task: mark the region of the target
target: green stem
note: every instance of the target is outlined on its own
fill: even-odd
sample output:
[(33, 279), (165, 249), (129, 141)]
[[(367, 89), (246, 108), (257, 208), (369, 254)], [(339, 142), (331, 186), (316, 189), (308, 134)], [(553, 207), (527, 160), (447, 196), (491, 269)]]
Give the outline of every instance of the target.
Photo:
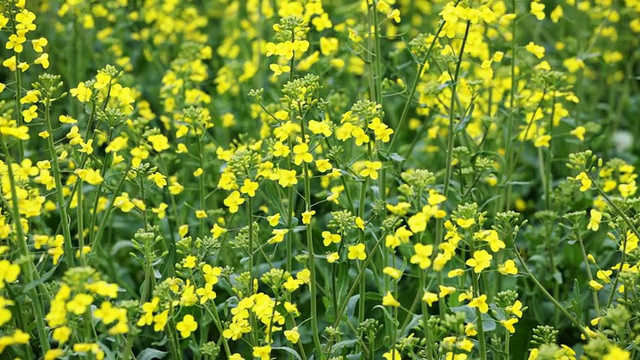
[[(587, 274), (589, 281), (593, 280), (592, 272), (591, 271), (590, 264), (581, 234), (576, 228), (575, 231), (576, 237), (580, 246), (581, 251), (587, 272)], [(596, 290), (592, 289), (592, 295), (597, 316), (600, 316), (600, 310), (598, 296)]]
[(63, 193), (63, 187), (61, 179), (61, 174), (57, 156), (53, 139), (53, 129), (50, 116), (50, 102), (46, 100), (44, 113), (45, 119), (45, 123), (49, 136), (47, 137), (48, 147), (56, 188), (56, 196), (60, 214), (60, 225), (61, 223), (64, 239), (64, 251), (65, 259), (69, 268), (74, 267), (74, 259), (72, 249), (72, 243), (70, 229), (69, 219)]
[[(392, 151), (394, 145), (399, 133), (404, 129), (404, 125), (407, 119), (409, 109), (418, 86), (422, 74), (432, 51), (446, 23), (445, 21), (442, 21), (434, 36), (431, 43), (424, 56), (419, 62), (418, 66), (418, 70), (411, 87), (409, 90), (407, 101), (405, 102), (398, 125), (390, 143), (389, 142), (388, 151)], [(461, 0), (457, 0), (454, 5), (455, 7)]]
[[(633, 224), (631, 220), (611, 199), (599, 186), (595, 185), (596, 184), (593, 178), (586, 172), (585, 172), (592, 183), (600, 194), (605, 200), (616, 212), (623, 220), (630, 230), (636, 237), (640, 238), (640, 234), (637, 229)], [(622, 251), (620, 263), (620, 267), (617, 274), (613, 284), (612, 290), (606, 306), (608, 308), (610, 307), (613, 300), (614, 294), (620, 279), (620, 275), (622, 272), (624, 264), (626, 260), (627, 238), (625, 235), (622, 246)]]
[(248, 226), (249, 232), (248, 237), (249, 267), (250, 281), (249, 288), (250, 294), (254, 294), (253, 283), (254, 275), (253, 270), (254, 272), (254, 250), (253, 227), (253, 213), (252, 211), (253, 207), (252, 202), (252, 198), (248, 196), (247, 207), (247, 214), (249, 223)]
[[(311, 297), (310, 301), (311, 305), (311, 321), (314, 343), (318, 357), (321, 359), (325, 359), (325, 354), (323, 353), (319, 335), (317, 311), (317, 273), (315, 265), (315, 255), (313, 243), (312, 227), (310, 221), (306, 226), (306, 234), (307, 246), (309, 253), (309, 267), (311, 274), (310, 287)], [(305, 198), (305, 203), (306, 211), (310, 211), (311, 207), (311, 190), (310, 181), (307, 163), (304, 163), (304, 176)]]
[[(362, 184), (360, 193), (359, 197), (358, 210), (358, 216), (364, 220), (366, 198), (366, 194), (369, 183), (369, 179), (367, 176)], [(358, 302), (359, 307), (358, 316), (359, 323), (362, 323), (364, 319), (365, 311), (366, 279), (362, 279), (364, 280), (359, 283), (360, 298)], [(363, 230), (359, 230), (359, 244), (365, 244), (365, 234)], [(360, 270), (364, 272), (364, 268)], [(373, 252), (370, 255), (372, 258)]]
[[(7, 164), (7, 169), (11, 194), (11, 213), (14, 223), (16, 239), (21, 256), (27, 259), (22, 265), (22, 271), (24, 275), (26, 284), (30, 284), (34, 281), (40, 279), (40, 275), (32, 262), (20, 216), (16, 182), (14, 172), (12, 167), (13, 161), (4, 137), (0, 135), (0, 142), (2, 146)], [(43, 352), (47, 352), (50, 348), (44, 322), (44, 309), (41, 298), (37, 291), (38, 288), (44, 289), (44, 285), (39, 287), (32, 287), (28, 292), (29, 296), (32, 300), (32, 307), (38, 335)]]
[[(433, 350), (437, 345), (433, 341), (433, 337), (428, 322), (430, 315), (428, 311), (427, 304), (425, 301), (420, 301), (421, 305), (423, 318), (423, 327), (425, 338), (427, 345), (427, 360), (433, 360)], [(423, 297), (426, 290), (425, 270), (419, 269), (419, 281), (420, 287)]]
[(78, 241), (78, 249), (80, 256), (79, 258), (81, 266), (85, 266), (85, 257), (81, 254), (84, 246), (84, 216), (83, 209), (84, 211), (83, 200), (83, 179), (78, 179), (77, 205), (76, 209), (78, 234), (77, 233)]
[[(310, 302), (311, 308), (311, 321), (313, 336), (315, 351), (319, 359), (325, 359), (325, 354), (322, 350), (319, 333), (318, 323), (317, 296), (317, 270), (315, 264), (315, 254), (313, 240), (312, 225), (310, 220), (306, 227), (306, 234), (307, 246), (309, 253), (309, 269), (311, 274), (310, 285), (309, 283), (311, 296)], [(311, 188), (308, 163), (303, 162), (304, 191), (305, 211), (311, 211), (311, 206), (312, 202), (311, 195)], [(301, 121), (301, 126), (302, 140), (306, 139), (306, 125), (303, 118)], [(304, 118), (304, 114), (300, 110), (300, 116)], [(302, 109), (300, 105), (298, 109)]]
[(533, 274), (524, 261), (521, 256), (517, 247), (514, 242), (514, 251), (517, 258), (530, 279), (533, 281), (536, 286), (559, 311), (572, 323), (577, 327), (580, 332), (584, 335), (586, 339), (590, 339), (591, 337), (584, 327), (580, 323), (577, 319), (570, 314), (545, 288), (537, 279)]
[(222, 335), (224, 330), (222, 326), (222, 323), (216, 308), (215, 302), (212, 299), (213, 307), (217, 311), (212, 311), (209, 306), (204, 306), (205, 309), (209, 314), (213, 318), (215, 325), (219, 332), (222, 340), (223, 347), (227, 356), (227, 358), (230, 358), (232, 353), (231, 352), (227, 339)]
[[(449, 119), (447, 139), (447, 144), (444, 183), (443, 194), (447, 199), (450, 187), (453, 168), (453, 158), (454, 132), (455, 106), (456, 102), (457, 85), (459, 80), (461, 65), (463, 58), (465, 48), (470, 30), (471, 22), (467, 21), (465, 32), (462, 42), (454, 75), (452, 79), (451, 88), (451, 98), (449, 106)], [(438, 245), (444, 240), (444, 219), (437, 219), (436, 224), (436, 235), (434, 248), (438, 249)], [(437, 252), (434, 252), (433, 257), (435, 258)]]
[[(517, 85), (516, 80), (516, 17), (512, 21), (511, 56), (512, 54), (511, 65), (511, 78), (510, 99), (509, 107), (510, 111), (507, 120), (505, 159), (505, 164), (504, 169), (508, 170), (507, 178), (504, 184), (504, 196), (501, 197), (500, 204), (498, 211), (507, 210), (510, 204), (511, 186), (509, 183), (511, 172), (512, 150), (513, 152), (511, 138), (513, 130), (514, 115), (515, 109), (515, 94)], [(512, 0), (511, 2), (513, 13), (516, 14), (516, 0)], [(504, 177), (501, 170), (501, 178)]]
[[(104, 181), (100, 183), (97, 188), (91, 216), (91, 221), (89, 229), (89, 244), (92, 245), (96, 240), (100, 241), (94, 237), (94, 232), (96, 224), (100, 196), (103, 187)], [(106, 180), (106, 174), (109, 164), (109, 159), (110, 153), (106, 153), (103, 160), (103, 164), (101, 174)], [(110, 143), (113, 135), (114, 129), (113, 127), (110, 127), (107, 138), (107, 143)]]
[[(203, 172), (199, 177), (199, 194), (200, 210), (206, 210), (205, 199), (205, 169), (203, 156), (204, 150), (200, 136), (200, 135), (197, 136), (198, 154), (199, 165)], [(200, 238), (204, 238), (205, 234), (205, 219), (201, 218), (199, 221), (199, 230)]]
[[(475, 310), (477, 321), (478, 340), (479, 344), (480, 358), (482, 360), (486, 360), (486, 339), (485, 337), (482, 319), (482, 314), (478, 307), (476, 307)], [(483, 293), (482, 290), (483, 290), (480, 286), (480, 279), (481, 273), (476, 274), (474, 270), (471, 274), (474, 291), (475, 292), (474, 296), (479, 296)], [(469, 240), (469, 247), (470, 253), (472, 256), (475, 252), (474, 240), (470, 235)]]

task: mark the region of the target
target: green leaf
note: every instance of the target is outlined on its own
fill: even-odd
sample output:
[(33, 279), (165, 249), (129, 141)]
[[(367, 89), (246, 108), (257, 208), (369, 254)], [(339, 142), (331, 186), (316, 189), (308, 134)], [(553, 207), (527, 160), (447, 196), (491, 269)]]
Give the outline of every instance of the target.
[(295, 351), (293, 349), (286, 347), (272, 347), (272, 351), (275, 350), (281, 350), (286, 352), (294, 356), (296, 359), (301, 360), (302, 360), (301, 356)]
[(360, 294), (356, 294), (351, 297), (348, 301), (346, 310), (346, 314), (350, 317), (354, 315), (356, 306), (360, 298)]
[(136, 358), (139, 360), (163, 359), (168, 353), (168, 352), (161, 351), (156, 349), (147, 348), (140, 352)]
[(23, 289), (23, 292), (27, 292), (38, 286), (42, 284), (50, 278), (57, 269), (57, 265), (50, 270), (46, 273), (42, 275), (39, 279), (27, 283)]

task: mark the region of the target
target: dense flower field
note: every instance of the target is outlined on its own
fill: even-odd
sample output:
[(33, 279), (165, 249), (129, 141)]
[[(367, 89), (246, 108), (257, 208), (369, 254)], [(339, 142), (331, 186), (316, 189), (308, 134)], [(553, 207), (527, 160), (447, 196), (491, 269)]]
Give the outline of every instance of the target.
[(0, 0), (0, 358), (5, 359), (387, 359), (640, 359), (640, 196), (636, 185), (640, 132), (640, 0), (582, 0), (356, 0), (163, 0)]

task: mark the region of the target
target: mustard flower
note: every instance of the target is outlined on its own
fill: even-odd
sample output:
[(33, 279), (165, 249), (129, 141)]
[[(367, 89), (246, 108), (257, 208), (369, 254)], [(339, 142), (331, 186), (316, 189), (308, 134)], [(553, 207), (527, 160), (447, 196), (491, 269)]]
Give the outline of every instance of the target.
[(227, 196), (223, 202), (229, 209), (229, 213), (234, 213), (238, 212), (239, 208), (239, 205), (244, 204), (245, 200), (240, 194), (238, 191), (233, 191), (232, 193)]
[(483, 249), (479, 251), (475, 251), (472, 258), (467, 260), (465, 263), (467, 265), (474, 268), (474, 273), (479, 273), (483, 270), (489, 267), (493, 256)]
[(487, 297), (487, 296), (483, 294), (478, 297), (473, 298), (468, 305), (469, 307), (473, 308), (477, 308), (479, 309), (481, 313), (487, 313), (489, 308), (488, 304), (486, 303)]
[(332, 243), (336, 243), (336, 244), (340, 243), (342, 237), (338, 234), (332, 234), (331, 232), (327, 231), (323, 231), (321, 235), (322, 235), (323, 241), (324, 246), (328, 246)]
[(386, 352), (383, 354), (383, 358), (386, 360), (403, 360), (399, 351), (395, 349), (391, 349), (390, 351)]
[(365, 260), (367, 256), (366, 253), (366, 249), (365, 245), (361, 243), (362, 244), (353, 245), (349, 246), (348, 251), (348, 259), (353, 260), (357, 259), (360, 260)]
[(425, 292), (421, 300), (427, 303), (429, 307), (433, 306), (433, 303), (438, 301), (439, 299), (438, 294), (437, 294), (430, 292)]
[(602, 217), (602, 213), (599, 211), (595, 209), (591, 209), (590, 212), (590, 219), (587, 228), (589, 230), (598, 231), (600, 226), (600, 224)]
[(255, 197), (258, 186), (259, 186), (257, 182), (254, 182), (249, 179), (245, 179), (243, 185), (240, 189), (240, 192), (249, 196), (250, 197)]
[(518, 270), (517, 268), (514, 260), (508, 259), (510, 260), (507, 260), (503, 263), (498, 265), (498, 272), (503, 275), (514, 275), (518, 274)]
[(361, 170), (359, 174), (364, 177), (368, 177), (374, 180), (378, 179), (378, 172), (382, 167), (382, 163), (378, 161), (370, 162), (372, 161), (365, 161), (364, 166), (366, 167), (362, 170)]
[(285, 338), (294, 344), (295, 344), (299, 341), (300, 337), (300, 335), (298, 331), (298, 327), (297, 326), (289, 330), (285, 330), (284, 332)]
[(543, 20), (545, 17), (544, 8), (545, 10), (545, 5), (539, 2), (532, 1), (530, 5), (530, 12), (539, 20)]
[(252, 354), (255, 358), (256, 357), (260, 358), (260, 360), (269, 360), (270, 358), (271, 348), (268, 344), (264, 346), (257, 346), (253, 347), (253, 351)]
[(424, 245), (419, 243), (414, 245), (415, 254), (409, 259), (412, 264), (418, 264), (421, 269), (427, 269), (431, 264), (431, 256), (433, 252), (433, 245)]
[(183, 319), (176, 326), (176, 330), (179, 331), (182, 338), (186, 338), (190, 336), (192, 332), (193, 332), (197, 329), (198, 325), (193, 316), (189, 314), (188, 314), (183, 317)]
[(382, 301), (382, 305), (385, 306), (398, 307), (401, 305), (400, 302), (397, 301), (391, 293), (391, 292), (388, 291), (383, 297)]
[(316, 211), (314, 210), (310, 210), (312, 211), (306, 211), (302, 213), (302, 223), (305, 224), (310, 224), (312, 216), (316, 214)]

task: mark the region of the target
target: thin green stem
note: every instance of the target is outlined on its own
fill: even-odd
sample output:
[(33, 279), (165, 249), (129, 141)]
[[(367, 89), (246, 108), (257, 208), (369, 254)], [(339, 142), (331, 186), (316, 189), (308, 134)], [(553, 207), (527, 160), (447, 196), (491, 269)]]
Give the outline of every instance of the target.
[(584, 327), (582, 326), (580, 322), (567, 311), (546, 289), (538, 280), (528, 267), (522, 258), (517, 247), (514, 242), (514, 249), (515, 254), (519, 261), (529, 278), (533, 281), (535, 285), (560, 312), (572, 323), (577, 327), (580, 332), (584, 335), (586, 339), (590, 339), (591, 337)]
[(60, 169), (53, 139), (53, 129), (50, 114), (50, 102), (46, 100), (44, 115), (46, 128), (49, 135), (47, 138), (48, 147), (56, 188), (56, 197), (60, 215), (60, 223), (62, 228), (64, 239), (64, 250), (65, 260), (69, 268), (74, 267), (74, 259), (72, 249), (72, 243), (69, 220), (63, 192), (63, 188)]
[[(581, 251), (587, 272), (587, 275), (590, 282), (594, 280), (590, 266), (590, 264), (586, 250), (584, 244), (580, 231), (579, 232), (576, 228), (575, 232), (576, 238), (580, 246)], [(596, 289), (592, 289), (592, 295), (596, 312), (596, 316), (600, 316), (600, 309), (598, 297)]]
[(247, 215), (249, 223), (248, 226), (248, 233), (249, 231), (248, 238), (249, 266), (250, 282), (249, 287), (250, 295), (254, 293), (253, 285), (254, 273), (254, 249), (253, 226), (253, 208), (252, 197), (248, 197), (247, 204)]
[(214, 301), (212, 299), (213, 307), (217, 311), (212, 311), (208, 305), (203, 308), (207, 311), (214, 321), (214, 323), (219, 332), (222, 341), (223, 347), (228, 358), (230, 358), (232, 353), (231, 352), (227, 339), (222, 335), (224, 330)]
[[(505, 139), (506, 143), (505, 148), (505, 164), (504, 168), (508, 171), (506, 179), (504, 183), (504, 196), (501, 197), (500, 204), (498, 211), (507, 210), (510, 204), (511, 186), (509, 183), (511, 172), (512, 150), (513, 152), (511, 137), (512, 136), (515, 111), (515, 95), (517, 86), (516, 79), (516, 18), (512, 19), (511, 38), (511, 53), (512, 57), (511, 62), (511, 81), (509, 109), (510, 111), (507, 120), (507, 127)], [(513, 14), (517, 14), (516, 9), (516, 1), (512, 0), (511, 2)], [(505, 177), (501, 170), (501, 178)]]
[[(1, 136), (0, 141), (5, 155), (11, 195), (10, 206), (11, 204), (11, 214), (14, 222), (16, 241), (18, 245), (19, 251), (22, 257), (29, 259), (22, 264), (22, 271), (24, 275), (26, 284), (30, 284), (34, 281), (41, 278), (31, 259), (29, 249), (26, 242), (26, 236), (24, 232), (20, 215), (16, 180), (12, 165), (13, 163), (12, 158), (3, 136)], [(37, 287), (32, 287), (28, 292), (32, 300), (32, 307), (38, 335), (44, 353), (50, 349), (44, 323), (44, 309), (41, 297), (36, 290), (39, 288), (44, 289), (44, 285)]]
[[(197, 136), (198, 154), (199, 166), (203, 173), (199, 177), (199, 196), (200, 210), (206, 210), (205, 199), (205, 170), (203, 154), (204, 154), (204, 150), (201, 139), (200, 135)], [(205, 234), (205, 218), (199, 218), (199, 232), (200, 238), (204, 238)]]
[[(480, 357), (481, 360), (486, 360), (486, 341), (482, 319), (482, 314), (478, 306), (475, 309), (477, 320), (476, 326), (477, 326)], [(480, 276), (483, 274), (481, 273), (476, 274), (474, 270), (471, 274), (474, 292), (475, 292), (474, 296), (482, 296), (483, 290), (480, 285)], [(468, 237), (470, 254), (473, 255), (475, 252), (474, 239), (470, 236)]]
[[(640, 238), (640, 234), (636, 227), (633, 224), (631, 220), (611, 199), (600, 187), (596, 185), (595, 180), (586, 172), (585, 172), (592, 183), (600, 194), (605, 200), (616, 212), (623, 220), (629, 229), (636, 237)], [(620, 279), (620, 275), (622, 272), (624, 264), (626, 260), (626, 251), (627, 247), (628, 237), (625, 236), (623, 241), (621, 259), (619, 264), (620, 266), (612, 287), (612, 290), (606, 306), (608, 308), (611, 306), (616, 289)]]

